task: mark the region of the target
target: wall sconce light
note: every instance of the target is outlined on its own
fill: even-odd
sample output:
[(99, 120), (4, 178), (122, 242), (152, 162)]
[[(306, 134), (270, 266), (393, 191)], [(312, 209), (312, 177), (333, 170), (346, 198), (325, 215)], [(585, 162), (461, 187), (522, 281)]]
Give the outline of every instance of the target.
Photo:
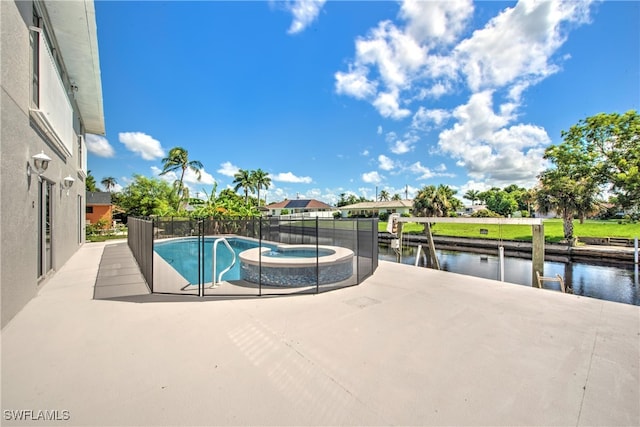
[(68, 192), (65, 194), (69, 195), (69, 190), (72, 186), (75, 180), (74, 178), (69, 175), (70, 176), (65, 177), (63, 181), (62, 186)]
[(40, 176), (47, 170), (49, 163), (52, 159), (49, 157), (42, 151), (41, 153), (33, 156), (32, 155), (34, 166), (39, 176)]

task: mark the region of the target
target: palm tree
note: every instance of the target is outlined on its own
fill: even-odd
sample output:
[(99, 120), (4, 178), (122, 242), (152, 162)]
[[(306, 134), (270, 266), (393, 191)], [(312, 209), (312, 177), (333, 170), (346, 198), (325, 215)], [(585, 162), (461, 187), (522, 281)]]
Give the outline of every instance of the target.
[(544, 172), (540, 175), (540, 186), (536, 193), (536, 200), (538, 208), (543, 214), (551, 211), (555, 211), (563, 218), (563, 225), (564, 237), (570, 245), (574, 243), (573, 228), (573, 219), (576, 215), (580, 218), (581, 222), (586, 215), (596, 207), (597, 203), (596, 198), (598, 183), (589, 177), (584, 177), (576, 179), (566, 175), (556, 169), (551, 169)]
[[(264, 188), (265, 190), (269, 188), (271, 184), (271, 178), (269, 178), (269, 174), (265, 172), (260, 169), (255, 170), (250, 173), (254, 186), (257, 189), (258, 207), (260, 206), (260, 188)], [(265, 202), (266, 205), (266, 199)]]
[(235, 184), (234, 191), (236, 191), (241, 188), (245, 189), (244, 190), (245, 196), (245, 205), (248, 204), (248, 194), (250, 190), (253, 192), (255, 185), (252, 178), (252, 173), (247, 170), (240, 169), (235, 175), (234, 173), (234, 179), (233, 184)]
[(379, 195), (378, 198), (379, 201), (388, 201), (390, 200), (390, 196), (388, 192), (386, 190), (382, 190)]
[(460, 207), (461, 203), (458, 199), (453, 196), (457, 193), (446, 185), (435, 186), (431, 185), (422, 188), (414, 200), (413, 210), (415, 215), (429, 217), (439, 217), (448, 216), (450, 212), (455, 212), (456, 209)]
[(176, 188), (178, 199), (176, 210), (178, 210), (182, 201), (185, 197), (184, 176), (187, 170), (190, 169), (195, 173), (198, 180), (201, 180), (201, 169), (203, 169), (203, 165), (200, 161), (194, 160), (190, 161), (188, 157), (188, 151), (181, 147), (174, 147), (169, 152), (168, 156), (162, 159), (163, 165), (163, 170), (159, 175), (164, 175), (170, 172), (180, 171), (180, 177), (174, 184)]
[(531, 209), (531, 205), (535, 202), (536, 198), (536, 193), (535, 189), (529, 189), (522, 193), (521, 198), (522, 202), (527, 205), (527, 210), (530, 216), (532, 214)]
[(98, 191), (96, 186), (96, 182), (95, 179), (91, 173), (91, 170), (88, 170), (87, 175), (85, 182), (86, 190), (90, 192), (94, 192)]
[(474, 205), (476, 200), (479, 200), (479, 197), (480, 191), (474, 190), (468, 190), (463, 197), (466, 199), (470, 200), (472, 205)]
[(391, 200), (395, 201), (399, 201), (402, 200), (401, 195), (397, 193), (396, 193), (392, 196)]
[(110, 192), (112, 188), (114, 188), (117, 183), (116, 179), (113, 177), (106, 177), (102, 179), (101, 183), (105, 188), (107, 192)]

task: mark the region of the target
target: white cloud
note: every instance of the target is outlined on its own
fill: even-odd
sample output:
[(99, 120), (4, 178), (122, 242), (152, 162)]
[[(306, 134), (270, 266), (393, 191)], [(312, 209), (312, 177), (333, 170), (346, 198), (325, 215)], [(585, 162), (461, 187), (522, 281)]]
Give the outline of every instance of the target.
[(145, 133), (139, 132), (124, 132), (119, 134), (119, 141), (124, 144), (127, 149), (140, 155), (145, 160), (154, 160), (162, 158), (165, 154), (160, 142)]
[(400, 16), (407, 21), (407, 33), (411, 35), (414, 39), (419, 41), (434, 44), (440, 42), (446, 44), (453, 43), (464, 29), (466, 24), (473, 13), (473, 4), (471, 0), (453, 1), (437, 1), (405, 0), (401, 7)]
[(216, 182), (213, 176), (204, 169), (200, 169), (200, 180), (198, 180), (196, 173), (190, 169), (186, 169), (184, 177), (183, 182), (195, 184), (199, 184), (212, 185)]
[(377, 171), (373, 171), (366, 173), (362, 174), (362, 180), (366, 183), (376, 184), (380, 184), (382, 182), (383, 178)]
[(408, 168), (412, 173), (420, 175), (417, 179), (428, 179), (433, 177), (434, 173), (428, 168), (424, 166), (418, 161), (409, 166), (409, 168)]
[(389, 171), (394, 169), (395, 165), (392, 159), (391, 159), (384, 155), (379, 155), (378, 160), (379, 164), (379, 168), (383, 170)]
[[(421, 88), (418, 93), (415, 99), (422, 100), (428, 98), (432, 98), (436, 100), (452, 91), (452, 84), (448, 81), (440, 81), (435, 83), (431, 86), (426, 88)], [(453, 75), (453, 69), (451, 73)]]
[(173, 171), (170, 171), (163, 175), (161, 175), (162, 171), (162, 169), (156, 166), (151, 166), (150, 169), (152, 173), (152, 175), (157, 177), (173, 185), (173, 184), (178, 178), (177, 174)]
[[(336, 73), (336, 92), (364, 100), (372, 104), (383, 118), (398, 120), (412, 116), (411, 124), (403, 138), (390, 131), (385, 138), (393, 154), (403, 154), (413, 151), (419, 139), (417, 131), (430, 131), (433, 127), (450, 126), (439, 134), (439, 153), (449, 155), (475, 180), (487, 180), (498, 186), (514, 183), (532, 185), (538, 172), (544, 168), (543, 149), (550, 141), (545, 129), (535, 124), (518, 123), (518, 116), (526, 90), (558, 71), (569, 56), (557, 56), (571, 29), (589, 21), (590, 10), (593, 0), (560, 2), (520, 0), (515, 6), (504, 8), (483, 27), (471, 32), (473, 5), (471, 1), (434, 1), (404, 0), (401, 4), (397, 23), (387, 20), (379, 22), (364, 35), (356, 38), (354, 57), (347, 63), (348, 71)], [(447, 110), (433, 107), (434, 103), (420, 105), (421, 101), (439, 99), (450, 94), (463, 94), (468, 90), (468, 102), (451, 108), (445, 99), (441, 105), (447, 105)], [(415, 170), (425, 176), (424, 166), (414, 164)]]
[(92, 134), (86, 134), (86, 138), (85, 141), (87, 149), (89, 152), (100, 157), (109, 158), (115, 156), (115, 151), (106, 138), (98, 135)]
[(465, 168), (472, 179), (492, 181), (498, 187), (514, 183), (525, 186), (533, 185), (536, 176), (546, 166), (543, 160), (544, 148), (551, 140), (543, 128), (528, 124), (507, 125), (514, 117), (497, 114), (493, 111), (492, 92), (486, 91), (472, 95), (468, 103), (455, 108), (453, 115), (458, 121), (452, 127), (440, 132), (438, 144), (441, 150), (458, 160), (457, 165)]
[(405, 134), (403, 139), (401, 139), (393, 132), (389, 132), (386, 137), (386, 141), (390, 144), (390, 151), (395, 154), (404, 154), (409, 152), (413, 150), (415, 145), (419, 138), (415, 133), (409, 132)]
[(377, 134), (380, 135), (383, 133), (383, 129), (381, 125), (379, 125), (377, 129)]
[(443, 163), (442, 163), (436, 167), (435, 170), (441, 173), (446, 171), (447, 170), (447, 166)]
[(381, 115), (384, 117), (396, 119), (401, 119), (411, 114), (410, 110), (406, 109), (400, 108), (398, 100), (398, 92), (390, 92), (388, 93), (379, 93), (377, 98), (373, 102), (373, 104)]
[(292, 13), (294, 19), (288, 31), (289, 34), (295, 34), (301, 32), (315, 20), (320, 12), (326, 0), (296, 0), (294, 1), (287, 1), (285, 4), (285, 8)]
[(312, 178), (307, 176), (299, 177), (295, 175), (291, 172), (284, 173), (279, 173), (271, 177), (272, 181), (286, 182), (293, 183), (307, 183), (307, 184), (312, 182)]
[(238, 172), (240, 168), (234, 165), (230, 162), (226, 162), (222, 164), (221, 163), (221, 168), (217, 170), (217, 172), (223, 175), (227, 176), (232, 177)]
[(451, 117), (451, 113), (445, 110), (441, 109), (427, 109), (421, 106), (418, 110), (414, 115), (412, 121), (411, 127), (415, 129), (428, 130), (431, 124), (438, 126), (442, 125), (443, 123)]
[(463, 41), (456, 47), (455, 52), (462, 64), (462, 68), (469, 86), (474, 91), (498, 87), (531, 79), (535, 80), (546, 77), (558, 71), (560, 67), (550, 62), (550, 58), (567, 39), (563, 24), (570, 22), (582, 23), (588, 20), (589, 6), (590, 1), (579, 2), (540, 1), (542, 2), (521, 1), (511, 8), (507, 8), (493, 19), (482, 29), (474, 31), (471, 37)]
[(377, 88), (377, 83), (369, 81), (367, 77), (367, 70), (362, 67), (358, 67), (351, 71), (351, 69), (348, 73), (340, 72), (336, 72), (334, 76), (336, 80), (336, 93), (341, 94), (350, 95), (357, 99), (365, 99), (374, 96)]
[(365, 149), (361, 154), (363, 156), (368, 157), (370, 153), (369, 150)]

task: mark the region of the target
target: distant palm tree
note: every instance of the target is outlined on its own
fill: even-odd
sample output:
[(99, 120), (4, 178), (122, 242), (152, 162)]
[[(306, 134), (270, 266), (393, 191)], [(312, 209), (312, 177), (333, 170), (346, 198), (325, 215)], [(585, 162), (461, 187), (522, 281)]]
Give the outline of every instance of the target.
[(479, 200), (479, 196), (480, 192), (476, 190), (468, 190), (463, 197), (466, 199), (470, 200), (472, 205), (474, 205), (476, 200)]
[[(250, 176), (254, 186), (257, 191), (258, 207), (260, 206), (260, 188), (264, 188), (265, 190), (269, 188), (271, 184), (271, 178), (269, 178), (268, 173), (261, 170), (260, 168), (255, 171), (251, 171)], [(266, 205), (266, 199), (265, 202)]]
[(235, 175), (234, 173), (234, 179), (233, 184), (235, 184), (234, 191), (236, 191), (241, 188), (245, 189), (244, 190), (245, 196), (245, 205), (248, 204), (248, 195), (249, 191), (253, 191), (255, 187), (251, 172), (247, 170), (240, 169)]
[(378, 198), (379, 201), (388, 201), (390, 200), (390, 196), (387, 190), (382, 190), (379, 195)]
[(102, 179), (101, 183), (105, 188), (107, 192), (110, 192), (112, 188), (114, 188), (117, 183), (116, 179), (113, 177), (106, 177)]
[(522, 194), (521, 198), (523, 202), (527, 205), (527, 210), (530, 216), (531, 214), (531, 206), (536, 200), (536, 193), (535, 189), (528, 189)]
[(433, 217), (442, 217), (454, 212), (460, 207), (461, 203), (458, 199), (453, 196), (457, 193), (448, 186), (442, 184), (437, 187), (433, 185), (423, 187), (414, 200), (413, 209), (414, 213), (418, 216)]
[(402, 200), (401, 195), (397, 193), (396, 193), (392, 196), (391, 200), (395, 201), (399, 201)]
[(194, 160), (190, 161), (188, 157), (188, 151), (181, 147), (174, 147), (169, 152), (168, 156), (162, 159), (163, 165), (163, 170), (159, 175), (164, 175), (170, 172), (180, 171), (180, 178), (174, 183), (177, 192), (178, 198), (176, 210), (178, 210), (182, 201), (185, 197), (184, 176), (187, 169), (191, 169), (195, 173), (198, 180), (201, 180), (201, 169), (203, 169), (203, 165), (200, 161)]

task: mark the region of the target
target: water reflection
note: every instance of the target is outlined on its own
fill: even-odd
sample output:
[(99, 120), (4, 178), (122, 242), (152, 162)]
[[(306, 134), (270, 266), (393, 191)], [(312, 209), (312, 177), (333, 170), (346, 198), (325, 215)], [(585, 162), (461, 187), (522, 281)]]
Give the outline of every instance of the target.
[[(612, 301), (636, 305), (640, 305), (638, 278), (638, 266), (626, 266), (594, 265), (578, 262), (557, 262), (547, 261), (544, 265), (544, 275), (553, 277), (557, 274), (563, 277), (566, 285), (573, 288), (574, 294)], [(464, 252), (444, 251), (437, 250), (438, 259), (442, 270), (478, 277), (499, 280), (499, 260), (498, 255), (490, 255)], [(505, 270), (504, 277), (506, 282), (527, 286), (531, 286), (531, 260), (511, 257), (505, 257)], [(391, 261), (396, 261), (396, 256), (393, 250), (387, 244), (381, 244), (379, 248), (379, 259)], [(402, 257), (402, 263), (414, 265), (416, 258), (416, 247), (404, 247)], [(547, 283), (544, 287), (559, 289), (559, 285), (555, 283)], [(419, 265), (424, 265), (422, 258)]]

